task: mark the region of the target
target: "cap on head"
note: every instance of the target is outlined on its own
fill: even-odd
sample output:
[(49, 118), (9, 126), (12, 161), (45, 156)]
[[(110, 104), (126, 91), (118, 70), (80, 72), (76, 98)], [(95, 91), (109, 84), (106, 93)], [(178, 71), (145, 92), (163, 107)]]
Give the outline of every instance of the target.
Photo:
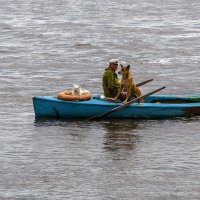
[(117, 59), (111, 59), (109, 62), (109, 64), (117, 64), (118, 66), (119, 60)]

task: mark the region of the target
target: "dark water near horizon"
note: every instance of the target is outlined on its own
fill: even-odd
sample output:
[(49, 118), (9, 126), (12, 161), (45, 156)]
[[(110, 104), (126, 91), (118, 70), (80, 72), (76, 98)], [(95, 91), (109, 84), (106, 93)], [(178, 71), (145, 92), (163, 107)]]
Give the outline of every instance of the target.
[(102, 200), (106, 199), (171, 200), (200, 200), (200, 140), (199, 127), (200, 117), (154, 120), (104, 120), (89, 122), (74, 120), (35, 119), (32, 103), (32, 97), (36, 95), (51, 95), (56, 96), (57, 92), (72, 87), (73, 83), (77, 83), (90, 90), (94, 94), (102, 94), (101, 77), (104, 69), (111, 58), (116, 58), (129, 62), (137, 83), (153, 77), (153, 82), (141, 87), (143, 94), (164, 85), (167, 87), (159, 94), (200, 94), (199, 64), (200, 60), (200, 0), (153, 0), (96, 1), (66, 0), (55, 1), (51, 0), (0, 0), (0, 148), (0, 200), (24, 200), (31, 199), (40, 200), (70, 199), (74, 200), (97, 199)]

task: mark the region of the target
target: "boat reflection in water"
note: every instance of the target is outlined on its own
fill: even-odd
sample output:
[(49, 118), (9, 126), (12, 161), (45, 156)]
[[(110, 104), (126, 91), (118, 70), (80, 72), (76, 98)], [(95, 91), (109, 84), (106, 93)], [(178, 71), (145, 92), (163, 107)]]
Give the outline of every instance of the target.
[(137, 147), (137, 143), (140, 141), (140, 137), (137, 133), (137, 131), (138, 123), (133, 121), (134, 120), (122, 120), (124, 121), (118, 120), (113, 120), (111, 121), (104, 121), (103, 125), (106, 131), (106, 133), (104, 137), (104, 147), (105, 149), (113, 151), (122, 149), (126, 150), (126, 154), (127, 154), (127, 150), (133, 150)]

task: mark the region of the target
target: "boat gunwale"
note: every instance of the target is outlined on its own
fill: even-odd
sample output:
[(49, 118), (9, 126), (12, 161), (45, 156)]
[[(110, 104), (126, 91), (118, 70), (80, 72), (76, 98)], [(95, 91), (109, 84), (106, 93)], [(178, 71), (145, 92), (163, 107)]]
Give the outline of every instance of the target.
[[(122, 102), (110, 102), (103, 99), (93, 99), (81, 101), (75, 100), (77, 101), (71, 101), (63, 100), (53, 96), (34, 96), (33, 99), (37, 99), (43, 101), (53, 102), (65, 104), (72, 104), (83, 105), (98, 106), (111, 107), (115, 107), (119, 106), (123, 104)], [(154, 108), (158, 107), (167, 108), (172, 108), (179, 107), (177, 108), (195, 107), (199, 107), (200, 105), (200, 101), (196, 101), (198, 102), (184, 103), (159, 103), (143, 102), (137, 103), (139, 102), (133, 103), (129, 106), (126, 108), (137, 107), (146, 107), (150, 108), (150, 107)], [(102, 104), (98, 102), (103, 102), (103, 104)]]

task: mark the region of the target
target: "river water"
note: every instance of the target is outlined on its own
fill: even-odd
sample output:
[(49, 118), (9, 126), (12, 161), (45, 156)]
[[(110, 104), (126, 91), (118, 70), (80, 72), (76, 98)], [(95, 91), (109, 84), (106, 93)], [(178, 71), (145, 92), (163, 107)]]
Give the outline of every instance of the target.
[(50, 95), (55, 96), (59, 91), (72, 87), (73, 83), (77, 83), (96, 94), (102, 94), (101, 76), (110, 58), (116, 58), (129, 62), (137, 83), (154, 77), (154, 81), (141, 87), (143, 93), (148, 92), (162, 86), (167, 86), (160, 94), (200, 94), (199, 64), (200, 60), (200, 0), (122, 0), (86, 0), (0, 0), (0, 148), (0, 200), (41, 200), (45, 199), (52, 200), (68, 199), (77, 200), (105, 200), (109, 199), (166, 200), (196, 200), (200, 198), (200, 140), (199, 127), (200, 117), (154, 120), (105, 120), (90, 122), (70, 120), (35, 119), (32, 103), (32, 97), (38, 95)]

